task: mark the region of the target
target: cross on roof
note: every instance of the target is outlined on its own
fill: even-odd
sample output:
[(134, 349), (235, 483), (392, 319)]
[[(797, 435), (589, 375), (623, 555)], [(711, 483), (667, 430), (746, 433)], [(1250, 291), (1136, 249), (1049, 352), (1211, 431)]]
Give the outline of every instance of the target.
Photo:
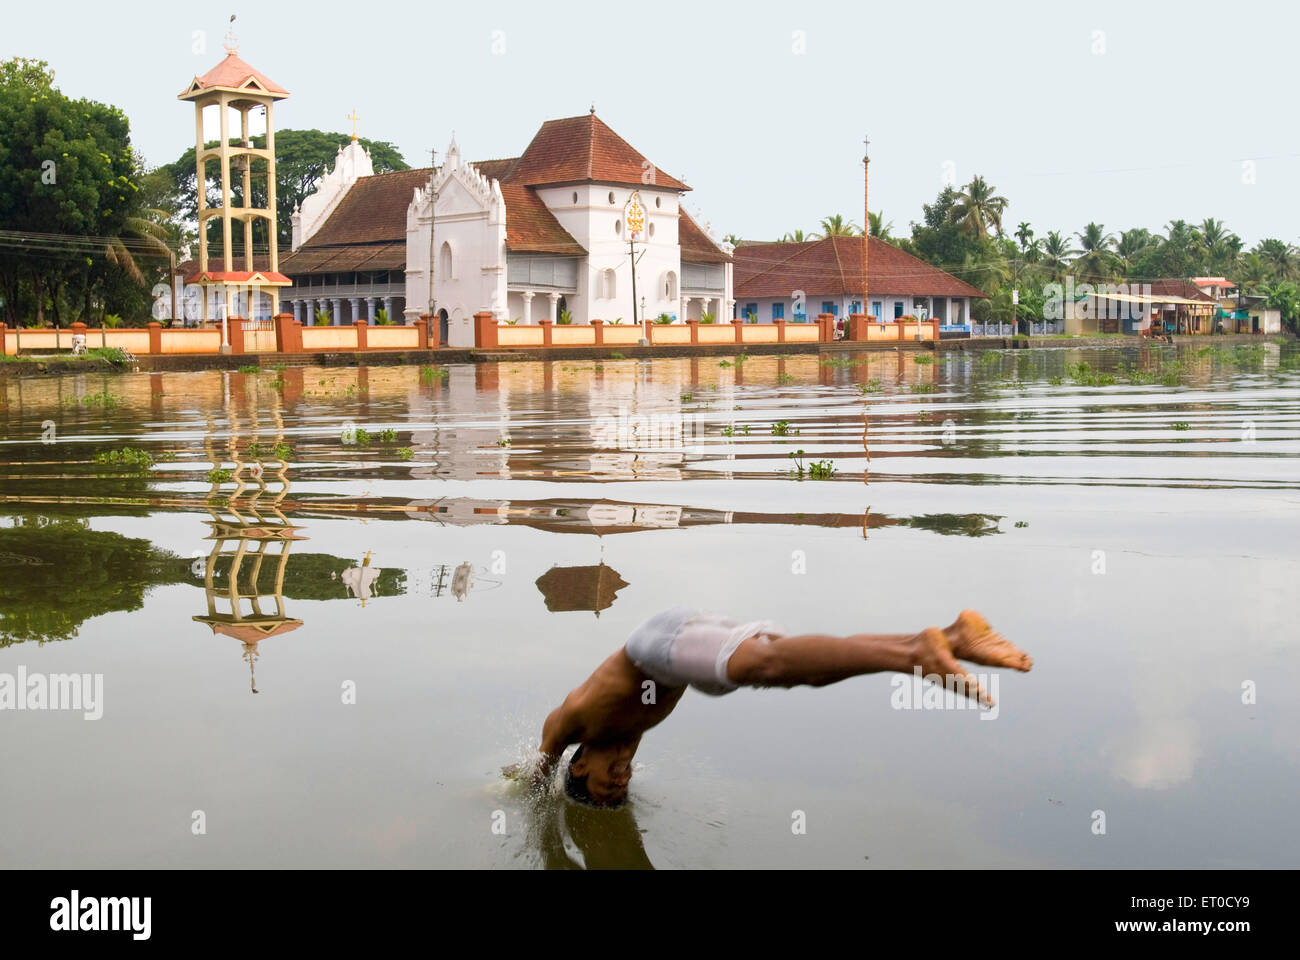
[(358, 140), (356, 124), (360, 118), (355, 109), (347, 116), (352, 122), (352, 132), (351, 139), (354, 141)]

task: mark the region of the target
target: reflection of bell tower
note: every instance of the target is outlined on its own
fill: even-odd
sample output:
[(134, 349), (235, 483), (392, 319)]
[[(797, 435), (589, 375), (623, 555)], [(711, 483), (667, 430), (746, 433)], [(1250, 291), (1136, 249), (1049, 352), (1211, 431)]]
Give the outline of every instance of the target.
[[(204, 288), (202, 320), (208, 321), (210, 290), (219, 290), (224, 308), (222, 319), (222, 353), (230, 352), (227, 320), (242, 308), (245, 318), (258, 318), (258, 301), (264, 293), (269, 296), (271, 317), (279, 312), (279, 287), (291, 285), (291, 280), (279, 273), (276, 210), (276, 165), (273, 114), (273, 102), (289, 97), (288, 92), (240, 59), (232, 29), (226, 40), (226, 58), (201, 77), (196, 77), (177, 98), (194, 102), (196, 119), (196, 158), (197, 214), (199, 229), (199, 270), (196, 282)], [(208, 207), (206, 192), (206, 167), (213, 160), (220, 165), (221, 206)], [(209, 220), (221, 217), (221, 262), (214, 270), (209, 263)], [(205, 148), (204, 110), (215, 105), (219, 113), (219, 141), (216, 147)], [(264, 111), (266, 144), (261, 149), (252, 146), (249, 116), (260, 107)], [(260, 220), (265, 227), (268, 258), (260, 271), (254, 260), (254, 224)], [(235, 219), (243, 224), (244, 269), (235, 266), (232, 243)], [(241, 176), (242, 205), (232, 206), (232, 174)], [(237, 145), (230, 144), (231, 110), (239, 116), (240, 134)], [(254, 177), (259, 179), (265, 206), (253, 206)], [(237, 307), (232, 300), (240, 289), (246, 290), (247, 302)]]
[[(230, 475), (236, 487), (228, 493), (215, 481), (206, 499), (212, 545), (204, 566), (204, 584), (208, 613), (192, 620), (209, 625), (213, 632), (240, 640), (243, 644), (243, 658), (249, 663), (251, 692), (258, 693), (252, 674), (261, 640), (296, 630), (304, 622), (287, 616), (282, 590), (292, 542), (306, 538), (298, 535), (299, 526), (291, 524), (280, 506), (289, 493), (288, 465), (283, 456), (283, 423), (278, 407), (273, 412), (275, 458), (268, 458), (240, 450), (241, 420), (232, 409), (226, 410), (229, 426), (228, 459), (236, 465)], [(214, 425), (210, 423), (204, 442), (210, 462), (219, 463), (212, 445)], [(263, 567), (269, 559), (271, 584), (263, 584)], [(256, 415), (250, 425), (253, 437), (259, 435)], [(224, 588), (217, 586), (217, 577), (224, 577)], [(269, 475), (278, 483), (274, 486), (266, 480)]]

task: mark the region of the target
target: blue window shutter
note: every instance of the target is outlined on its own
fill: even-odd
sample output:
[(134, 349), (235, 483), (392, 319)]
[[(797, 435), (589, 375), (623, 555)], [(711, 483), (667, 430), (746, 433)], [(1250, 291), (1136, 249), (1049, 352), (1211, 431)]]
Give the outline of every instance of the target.
[(784, 310), (785, 304), (782, 302), (774, 302), (772, 305), (772, 320), (785, 319), (785, 314)]

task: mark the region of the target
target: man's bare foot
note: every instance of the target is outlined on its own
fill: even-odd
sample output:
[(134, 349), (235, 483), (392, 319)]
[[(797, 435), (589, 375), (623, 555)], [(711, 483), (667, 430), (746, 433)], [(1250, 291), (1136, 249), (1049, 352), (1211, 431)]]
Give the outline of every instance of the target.
[(991, 697), (982, 690), (978, 682), (956, 659), (944, 632), (931, 626), (915, 636), (912, 641), (916, 644), (915, 665), (920, 666), (925, 676), (936, 675), (942, 676), (944, 688), (964, 693), (967, 697), (987, 707), (995, 706)]
[(1008, 667), (1027, 672), (1032, 668), (1033, 659), (992, 629), (984, 617), (974, 610), (963, 610), (953, 624), (943, 632), (953, 653), (957, 658), (988, 666)]

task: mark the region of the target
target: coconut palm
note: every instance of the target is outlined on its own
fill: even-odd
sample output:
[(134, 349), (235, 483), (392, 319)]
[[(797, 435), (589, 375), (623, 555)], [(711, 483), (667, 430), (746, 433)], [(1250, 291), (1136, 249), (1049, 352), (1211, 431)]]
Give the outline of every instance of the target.
[(782, 237), (780, 242), (789, 243), (796, 243), (805, 242), (809, 239), (802, 229), (797, 229), (791, 232), (788, 232)]
[(991, 227), (1000, 236), (1002, 231), (1001, 218), (1009, 202), (1006, 198), (996, 194), (996, 188), (986, 182), (982, 176), (976, 175), (958, 196), (949, 213), (950, 221), (980, 239), (987, 237)]
[(1140, 227), (1121, 232), (1120, 237), (1115, 247), (1115, 254), (1121, 271), (1126, 274), (1130, 273), (1136, 266), (1141, 257), (1150, 252), (1151, 248), (1159, 241), (1148, 229)]
[(1070, 259), (1079, 252), (1071, 248), (1067, 240), (1057, 231), (1050, 231), (1043, 243), (1042, 266), (1053, 279), (1059, 279), (1068, 268)]
[(743, 242), (742, 238), (732, 233), (727, 233), (723, 239), (727, 243), (734, 247), (741, 245)]
[(1086, 279), (1093, 280), (1103, 280), (1113, 276), (1116, 266), (1116, 259), (1113, 250), (1114, 236), (1105, 232), (1103, 226), (1091, 221), (1082, 232), (1076, 234), (1080, 242), (1079, 256), (1074, 262), (1073, 266), (1077, 274)]
[(891, 232), (893, 227), (893, 221), (883, 222), (883, 212), (876, 212), (868, 214), (869, 228), (870, 236), (887, 241), (892, 240)]
[(1296, 251), (1294, 247), (1279, 239), (1273, 238), (1266, 238), (1258, 243), (1254, 249), (1268, 268), (1273, 279), (1278, 280), (1291, 279), (1296, 273)]
[(1256, 252), (1250, 252), (1239, 257), (1233, 275), (1242, 293), (1252, 293), (1265, 285), (1270, 278), (1270, 268), (1261, 255)]
[(136, 256), (141, 254), (166, 258), (171, 254), (167, 242), (167, 230), (161, 223), (169, 217), (167, 211), (147, 208), (140, 212), (144, 215), (127, 217), (118, 235), (109, 239), (105, 246), (105, 259), (119, 267), (136, 283), (143, 284), (147, 281), (136, 261)]
[(846, 220), (842, 215), (836, 214), (822, 219), (820, 223), (821, 233), (814, 235), (814, 239), (821, 239), (834, 236), (856, 236), (861, 235), (861, 228), (851, 221)]

